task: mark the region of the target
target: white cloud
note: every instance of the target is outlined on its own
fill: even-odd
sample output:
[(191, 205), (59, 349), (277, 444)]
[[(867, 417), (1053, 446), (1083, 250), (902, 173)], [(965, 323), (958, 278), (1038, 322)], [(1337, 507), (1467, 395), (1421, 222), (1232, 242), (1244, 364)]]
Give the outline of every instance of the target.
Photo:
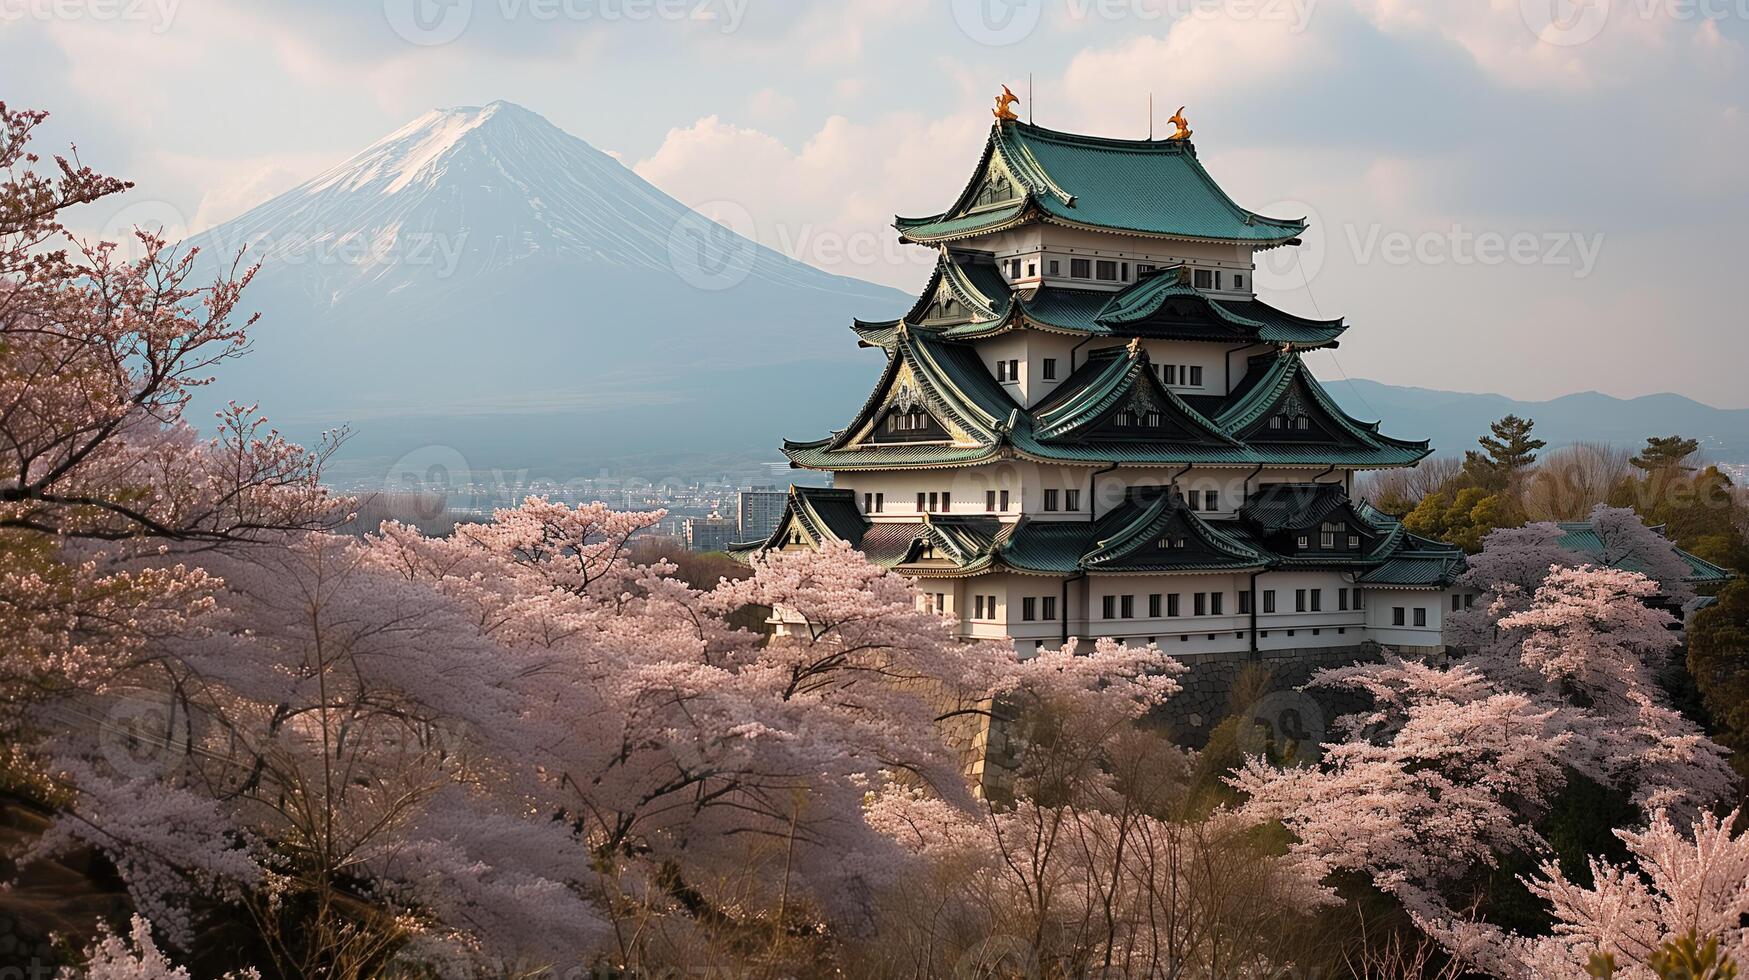
[(970, 174), (985, 136), (981, 107), (969, 107), (935, 120), (909, 113), (893, 113), (860, 124), (842, 116), (832, 116), (797, 149), (768, 133), (710, 116), (669, 132), (661, 146), (633, 170), (691, 207), (730, 200), (752, 214), (762, 243), (833, 272), (914, 289), (934, 258), (926, 248), (900, 245), (890, 223), (895, 212), (928, 213), (948, 205)]

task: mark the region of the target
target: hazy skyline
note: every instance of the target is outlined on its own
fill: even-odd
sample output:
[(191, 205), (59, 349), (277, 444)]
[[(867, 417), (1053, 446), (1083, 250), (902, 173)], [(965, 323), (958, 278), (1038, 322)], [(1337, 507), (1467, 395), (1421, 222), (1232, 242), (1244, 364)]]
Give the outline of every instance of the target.
[(793, 4), (764, 0), (442, 0), (229, 4), (206, 0), (0, 0), (0, 100), (53, 111), (43, 149), (77, 139), (84, 162), (139, 184), (119, 205), (85, 215), (89, 231), (135, 222), (194, 232), (231, 218), (331, 166), (430, 108), (514, 100), (615, 156), (669, 194), (755, 232), (764, 243), (830, 271), (913, 290), (928, 273), (928, 251), (895, 245), (891, 216), (940, 211), (962, 187), (985, 136), (990, 99), (1006, 81), (1040, 125), (1116, 136), (1146, 136), (1150, 93), (1158, 126), (1183, 103), (1203, 162), (1243, 205), (1268, 214), (1313, 219), (1305, 248), (1268, 254), (1260, 279), (1273, 301), (1299, 312), (1349, 316), (1354, 344), (1317, 364), (1321, 374), (1540, 399), (1591, 388), (1622, 397), (1672, 390), (1724, 407), (1749, 407), (1737, 367), (1749, 359), (1742, 282), (1731, 256), (1749, 194), (1734, 170), (1749, 149), (1743, 116), (1749, 0), (1223, 0), (979, 0)]

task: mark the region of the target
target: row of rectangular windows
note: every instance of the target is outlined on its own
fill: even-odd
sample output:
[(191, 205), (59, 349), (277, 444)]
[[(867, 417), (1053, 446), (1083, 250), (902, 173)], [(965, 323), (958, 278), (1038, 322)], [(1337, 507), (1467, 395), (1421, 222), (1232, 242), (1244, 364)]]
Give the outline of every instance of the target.
[[(1074, 511), (1079, 509), (1079, 489), (1062, 490), (1048, 489), (1043, 492), (1044, 510), (1053, 512), (1060, 510)], [(916, 498), (916, 508), (918, 512), (932, 513), (952, 511), (951, 491), (931, 492), (918, 491)], [(985, 503), (987, 512), (1005, 512), (1010, 508), (1011, 496), (1008, 490), (990, 490), (985, 492)], [(865, 513), (884, 513), (884, 492), (864, 492), (863, 509)], [(1209, 500), (1214, 500), (1214, 491), (1209, 491)]]
[[(1109, 282), (1130, 282), (1130, 263), (1126, 261), (1070, 258), (1069, 277)], [(1193, 285), (1199, 289), (1222, 289), (1224, 273), (1220, 270), (1193, 269)], [(1026, 277), (1037, 277), (1037, 262), (1016, 257), (1006, 261), (1009, 278), (1017, 280)], [(1060, 260), (1050, 258), (1047, 262), (1048, 275), (1055, 277), (1061, 275)], [(1240, 290), (1245, 289), (1245, 274), (1232, 273), (1233, 289)], [(1137, 263), (1136, 270), (1138, 276), (1153, 272), (1157, 265)]]
[[(1163, 383), (1170, 386), (1202, 387), (1204, 383), (1204, 367), (1197, 365), (1161, 364), (1157, 369)], [(996, 379), (1001, 383), (1018, 383), (1021, 379), (1018, 358), (996, 361)], [(1051, 381), (1057, 380), (1057, 358), (1041, 358), (1041, 380)]]
[[(1057, 596), (1031, 597), (1021, 599), (1021, 621), (1054, 621), (1057, 617)], [(1181, 593), (1148, 594), (1148, 618), (1163, 618), (1176, 618), (1182, 616)], [(1107, 620), (1135, 618), (1135, 594), (1102, 596), (1102, 617)], [(1224, 592), (1198, 592), (1192, 594), (1193, 616), (1223, 616)], [(1423, 607), (1392, 607), (1393, 626), (1405, 626), (1412, 622), (1415, 627), (1425, 628), (1428, 623), (1428, 610)], [(1295, 594), (1296, 612), (1317, 612), (1322, 610), (1323, 589), (1296, 589)], [(997, 619), (998, 606), (996, 596), (976, 595), (974, 599), (974, 620)], [(1365, 609), (1361, 589), (1337, 589), (1340, 611)], [(1276, 612), (1276, 590), (1263, 590), (1262, 613)], [(1453, 612), (1473, 605), (1474, 595), (1452, 595)], [(1239, 615), (1249, 615), (1251, 592), (1239, 591)], [(933, 608), (937, 611), (945, 609), (945, 593), (933, 593)]]
[[(1107, 595), (1102, 597), (1103, 619), (1134, 618), (1134, 595)], [(1223, 615), (1224, 592), (1202, 593), (1193, 593), (1193, 616)], [(1295, 612), (1322, 612), (1324, 589), (1296, 589), (1295, 594)], [(1338, 611), (1364, 610), (1363, 592), (1358, 588), (1337, 590)], [(1166, 618), (1181, 616), (1180, 593), (1164, 594)], [(1262, 590), (1261, 613), (1277, 612), (1277, 590)], [(1252, 594), (1248, 589), (1237, 592), (1240, 616), (1251, 613)], [(1150, 594), (1148, 598), (1148, 616), (1155, 619), (1161, 616), (1162, 594)], [(1162, 547), (1168, 546), (1163, 539)]]
[[(1244, 640), (1247, 635), (1247, 631), (1235, 631), (1233, 635), (1236, 640)], [(1034, 644), (1034, 650), (1042, 650), (1045, 644), (1043, 640), (1036, 640)], [(1261, 638), (1268, 638), (1272, 632), (1268, 630), (1260, 630), (1257, 635)], [(1179, 642), (1188, 642), (1191, 638), (1189, 634), (1178, 634)], [(1145, 641), (1151, 645), (1159, 641), (1157, 636), (1148, 636)], [(1321, 635), (1323, 628), (1312, 628), (1309, 632), (1314, 636)], [(1336, 627), (1335, 632), (1340, 635), (1346, 635), (1347, 627)], [(1207, 633), (1207, 640), (1214, 641), (1220, 634), (1212, 633)], [(1293, 638), (1296, 634), (1296, 630), (1288, 629), (1286, 635)]]

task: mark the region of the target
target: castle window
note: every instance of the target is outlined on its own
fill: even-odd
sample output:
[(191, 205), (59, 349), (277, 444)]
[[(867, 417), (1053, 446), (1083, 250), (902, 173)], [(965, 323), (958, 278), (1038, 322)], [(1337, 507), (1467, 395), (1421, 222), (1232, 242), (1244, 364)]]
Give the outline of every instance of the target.
[(1295, 612), (1307, 612), (1307, 589), (1297, 589), (1295, 592)]
[(1029, 278), (1037, 276), (1037, 265), (1036, 261), (1029, 261), (1027, 264), (1027, 275)]
[(1192, 387), (1201, 387), (1203, 384), (1203, 367), (1194, 365), (1189, 367), (1189, 375), (1188, 384)]
[(1393, 607), (1392, 612), (1392, 625), (1397, 626), (1404, 626), (1406, 619), (1406, 612), (1405, 607)]
[(1036, 618), (1036, 610), (1037, 600), (1033, 597), (1023, 597), (1022, 614), (1022, 621), (1034, 621)]
[(1168, 385), (1175, 385), (1177, 382), (1177, 374), (1176, 365), (1172, 364), (1167, 364), (1162, 367), (1164, 378), (1164, 383)]
[(873, 513), (873, 494), (865, 492), (863, 496), (864, 498), (864, 513)]
[(1212, 274), (1210, 270), (1204, 269), (1195, 269), (1193, 273), (1193, 283), (1196, 289), (1207, 289), (1212, 287)]
[(1424, 628), (1428, 625), (1427, 609), (1423, 607), (1416, 607), (1414, 610), (1414, 626)]
[(1122, 281), (1128, 282), (1130, 277), (1129, 266), (1129, 262), (1123, 262), (1120, 267), (1121, 271), (1121, 277)]
[(1270, 417), (1269, 428), (1272, 430), (1280, 430), (1284, 428), (1286, 423), (1283, 416), (1278, 415)]
[(1233, 280), (1233, 288), (1236, 290), (1243, 290), (1245, 287), (1245, 275), (1240, 273), (1235, 273)]
[(1008, 367), (1009, 381), (1014, 382), (1019, 381), (1018, 363), (1018, 359), (1010, 359), (1008, 362)]
[(1042, 378), (1045, 380), (1056, 380), (1056, 359), (1052, 358), (1044, 358), (1042, 362)]
[(1049, 274), (1054, 277), (1060, 275), (1060, 265), (1058, 260), (1053, 259), (1048, 262)]
[(1314, 589), (1310, 591), (1311, 611), (1318, 612), (1322, 612), (1322, 589)]
[(1059, 509), (1058, 505), (1059, 491), (1054, 489), (1048, 489), (1043, 492), (1043, 505), (1045, 511), (1056, 511)]
[(1219, 616), (1224, 614), (1224, 592), (1214, 592), (1210, 594), (1210, 609), (1211, 615)]
[(1115, 618), (1115, 596), (1111, 595), (1106, 595), (1102, 597), (1102, 618), (1109, 620)]
[(1115, 414), (1114, 419), (1114, 424), (1118, 427), (1129, 427), (1132, 423), (1133, 416), (1129, 411), (1125, 410)]
[[(1251, 613), (1252, 609), (1253, 593), (1249, 590), (1243, 590), (1238, 593), (1238, 613), (1241, 615), (1247, 615)], [(1238, 634), (1238, 638), (1242, 638), (1242, 634)]]
[(1079, 491), (1075, 489), (1071, 489), (1064, 492), (1064, 509), (1068, 511), (1075, 511), (1079, 509)]
[(1218, 290), (1222, 288), (1222, 271), (1216, 270), (1214, 274), (1214, 288)]
[(1125, 619), (1134, 618), (1134, 595), (1122, 595), (1120, 603), (1120, 617)]
[(1056, 596), (1045, 596), (1042, 600), (1042, 619), (1046, 621), (1052, 621), (1056, 619)]
[(934, 513), (938, 508), (938, 493), (931, 491), (928, 495), (928, 510)]
[(1208, 609), (1208, 594), (1203, 592), (1196, 592), (1193, 597), (1193, 607), (1195, 616), (1203, 616), (1207, 615)]
[(1001, 490), (999, 496), (999, 509), (1004, 512), (1010, 510), (1010, 492), (1007, 490)]
[(1202, 492), (1198, 490), (1190, 490), (1187, 494), (1187, 505), (1189, 510), (1193, 511), (1197, 511), (1201, 509)]
[(985, 496), (986, 510), (989, 512), (995, 512), (997, 508), (997, 492), (994, 490), (987, 490)]
[(1088, 259), (1076, 258), (1070, 260), (1070, 274), (1071, 278), (1086, 279), (1091, 278), (1091, 261)]
[(1215, 511), (1219, 510), (1219, 491), (1215, 490), (1205, 491), (1204, 508), (1207, 511)]
[(884, 492), (877, 492), (875, 495), (875, 501), (874, 512), (879, 513), (884, 512)]
[(945, 491), (941, 493), (941, 509), (945, 512), (951, 512), (951, 492)]
[(1117, 262), (1109, 260), (1099, 260), (1096, 264), (1096, 279), (1102, 281), (1116, 281), (1118, 277)]
[(1006, 382), (1009, 380), (1007, 376), (1007, 361), (1000, 360), (996, 362), (996, 379), (1000, 382)]
[(1297, 549), (1304, 550), (1309, 547), (1309, 540), (1307, 536), (1302, 535), (1297, 537)]
[(1152, 594), (1149, 596), (1148, 611), (1149, 618), (1160, 618), (1162, 610), (1162, 594)]
[(1360, 547), (1360, 536), (1351, 534), (1347, 536), (1347, 548), (1354, 551)]
[(1263, 607), (1262, 611), (1265, 613), (1272, 613), (1276, 612), (1276, 594), (1275, 590), (1264, 590), (1263, 595)]
[(1349, 592), (1345, 587), (1338, 590), (1339, 611), (1347, 611), (1349, 608)]
[(1167, 613), (1168, 617), (1179, 617), (1181, 613), (1180, 593), (1172, 593), (1167, 596)]
[(927, 500), (927, 495), (923, 492), (917, 492), (916, 510), (921, 513), (927, 510), (926, 504)]

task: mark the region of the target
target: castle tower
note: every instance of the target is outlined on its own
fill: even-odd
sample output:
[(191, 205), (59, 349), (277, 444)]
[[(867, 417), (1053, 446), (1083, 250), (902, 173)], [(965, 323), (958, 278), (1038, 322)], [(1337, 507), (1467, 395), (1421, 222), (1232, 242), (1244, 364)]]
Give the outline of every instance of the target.
[(793, 467), (832, 472), (832, 489), (793, 487), (775, 532), (742, 550), (813, 547), (840, 539), (915, 580), (924, 602), (954, 617), (964, 638), (1012, 638), (1022, 652), (1074, 638), (1156, 642), (1175, 656), (1346, 648), (1372, 640), (1400, 648), (1440, 648), (1441, 613), (1464, 601), (1450, 583), (1463, 558), (1456, 549), (1406, 533), (1400, 522), (1350, 497), (1356, 472), (1415, 465), (1430, 452), (1427, 443), (1392, 438), (1341, 410), (1303, 363), (1302, 352), (1337, 346), (1344, 321), (1309, 319), (1265, 304), (1253, 294), (1256, 252), (1299, 245), (1305, 221), (1259, 215), (1234, 203), (1200, 164), (1186, 128), (1171, 140), (1118, 140), (1057, 132), (999, 116), (967, 186), (942, 214), (895, 221), (902, 240), (938, 252), (936, 269), (912, 309), (895, 321), (854, 323), (860, 345), (884, 352), (887, 368), (857, 416), (828, 438), (783, 444)]

